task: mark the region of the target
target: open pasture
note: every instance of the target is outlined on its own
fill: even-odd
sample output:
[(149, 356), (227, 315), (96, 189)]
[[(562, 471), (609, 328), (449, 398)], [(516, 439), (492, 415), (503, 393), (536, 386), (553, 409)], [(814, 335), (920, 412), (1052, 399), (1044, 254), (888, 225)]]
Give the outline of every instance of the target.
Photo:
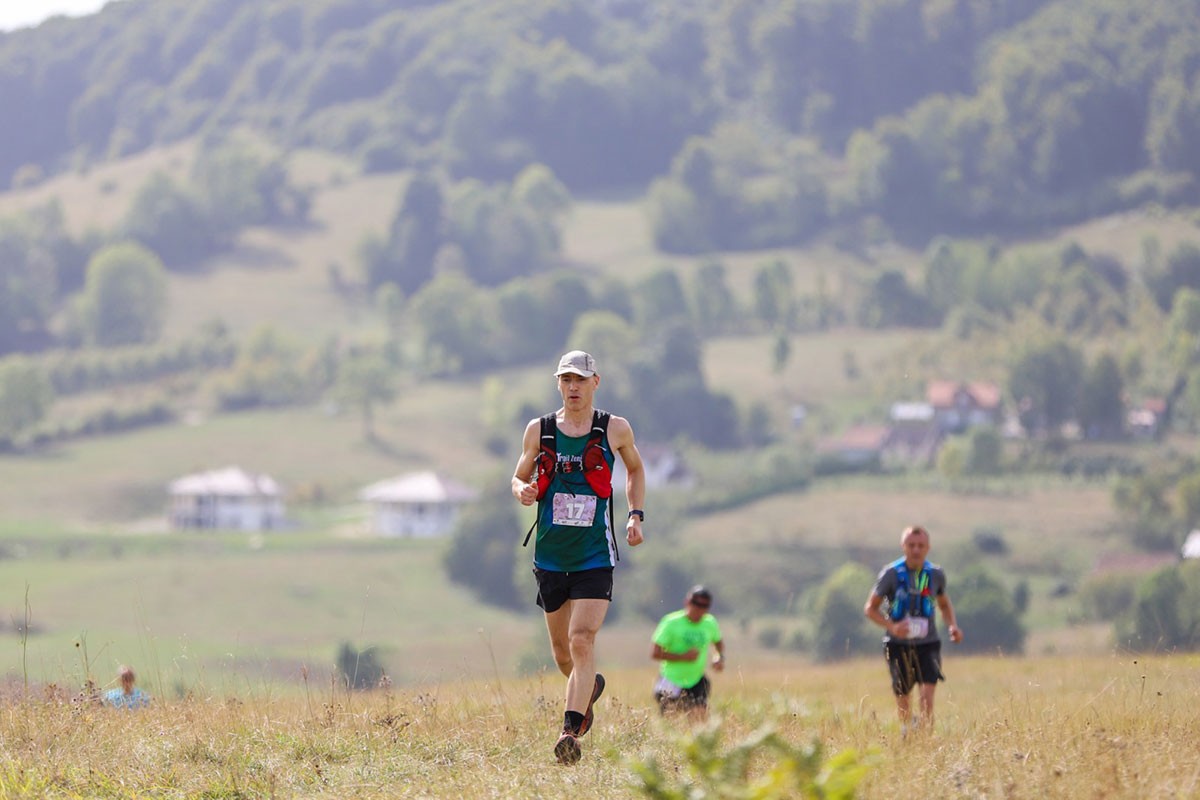
[[(649, 699), (650, 669), (609, 672), (609, 691), (598, 706), (596, 727), (584, 741), (584, 760), (574, 768), (554, 765), (551, 749), (561, 717), (561, 680), (557, 675), (452, 683), (351, 694), (323, 685), (306, 685), (304, 693), (282, 696), (253, 690), (223, 691), (201, 686), (184, 699), (160, 701), (144, 712), (116, 712), (73, 699), (64, 688), (25, 697), (10, 692), (0, 712), (0, 795), (11, 798), (143, 797), (180, 798), (356, 797), (361, 798), (471, 798), (644, 797), (632, 765), (653, 759), (675, 787), (697, 779), (688, 762), (689, 738), (698, 730), (682, 720), (661, 720)], [(881, 658), (828, 665), (733, 661), (728, 672), (715, 677), (712, 725), (719, 726), (722, 752), (768, 726), (797, 748), (819, 741), (826, 758), (850, 750), (864, 767), (856, 797), (930, 796), (952, 798), (1192, 798), (1200, 789), (1200, 725), (1193, 711), (1200, 700), (1200, 660), (1182, 656), (1006, 659), (956, 658), (950, 652), (933, 730), (900, 736)], [(775, 763), (765, 752), (751, 762), (749, 780), (761, 779)]]

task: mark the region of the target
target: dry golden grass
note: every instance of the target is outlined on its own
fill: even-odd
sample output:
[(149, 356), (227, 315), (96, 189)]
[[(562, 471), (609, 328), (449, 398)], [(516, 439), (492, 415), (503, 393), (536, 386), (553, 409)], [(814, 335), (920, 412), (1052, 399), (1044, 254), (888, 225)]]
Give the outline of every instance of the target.
[[(902, 486), (882, 480), (849, 480), (820, 482), (806, 492), (769, 497), (746, 506), (702, 517), (689, 524), (689, 539), (713, 550), (724, 547), (751, 548), (778, 540), (822, 546), (852, 543), (867, 548), (899, 549), (899, 534), (907, 524), (924, 524), (933, 534), (933, 558), (951, 544), (969, 541), (975, 527), (990, 527), (1001, 531), (1020, 561), (1034, 563), (1051, 558), (1066, 559), (1094, 554), (1104, 545), (1103, 532), (1117, 520), (1109, 500), (1110, 490), (1104, 485), (1056, 486), (1047, 481), (1042, 485), (994, 492), (961, 493)], [(737, 522), (749, 515), (754, 521), (752, 525)], [(739, 530), (734, 542), (728, 531)]]
[(1140, 270), (1143, 260), (1143, 242), (1148, 236), (1157, 239), (1160, 249), (1160, 257), (1165, 257), (1183, 242), (1195, 242), (1200, 234), (1199, 221), (1194, 213), (1169, 211), (1161, 209), (1150, 209), (1115, 214), (1081, 223), (1058, 232), (1057, 239), (1061, 241), (1074, 241), (1090, 252), (1106, 253), (1117, 258), (1128, 267)]
[(178, 181), (186, 179), (197, 147), (194, 140), (188, 140), (99, 165), (85, 170), (60, 174), (30, 188), (0, 192), (0, 216), (10, 216), (55, 200), (61, 204), (69, 231), (77, 235), (89, 230), (107, 230), (113, 228), (124, 216), (137, 192), (155, 172), (165, 172)]
[(833, 299), (845, 299), (845, 294), (872, 264), (912, 271), (919, 262), (920, 254), (898, 246), (878, 250), (863, 258), (823, 241), (812, 243), (804, 248), (777, 248), (746, 252), (722, 252), (699, 256), (685, 256), (657, 251), (644, 203), (638, 198), (629, 199), (580, 202), (576, 204), (563, 233), (563, 256), (568, 261), (593, 265), (626, 281), (636, 281), (665, 266), (676, 268), (685, 282), (689, 281), (693, 268), (712, 258), (724, 264), (730, 289), (744, 302), (751, 302), (755, 273), (765, 264), (782, 261), (790, 266), (797, 291), (813, 293), (819, 287)]
[[(561, 715), (561, 679), (558, 675), (351, 695), (314, 685), (288, 696), (197, 695), (137, 712), (113, 711), (50, 692), (5, 701), (0, 714), (0, 798), (265, 798), (272, 797), (443, 798), (642, 797), (629, 765), (653, 757), (675, 781), (687, 774), (684, 720), (661, 720), (649, 700), (650, 669), (612, 673), (581, 763), (568, 769), (554, 764), (551, 750)], [(1195, 797), (1200, 790), (1200, 725), (1194, 712), (1200, 693), (1200, 660), (1192, 656), (1113, 656), (1083, 659), (1019, 659), (957, 658), (949, 652), (933, 730), (901, 737), (881, 658), (824, 666), (782, 662), (736, 665), (714, 679), (713, 724), (719, 724), (727, 747), (768, 725), (796, 746), (819, 740), (827, 756), (851, 749), (868, 765), (857, 796), (868, 798), (903, 796), (1087, 799)]]

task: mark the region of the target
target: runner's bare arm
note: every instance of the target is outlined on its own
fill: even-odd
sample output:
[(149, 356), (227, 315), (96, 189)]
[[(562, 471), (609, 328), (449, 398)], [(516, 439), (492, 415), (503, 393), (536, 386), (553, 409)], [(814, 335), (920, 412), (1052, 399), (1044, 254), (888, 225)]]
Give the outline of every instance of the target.
[(883, 628), (891, 635), (906, 636), (908, 631), (908, 622), (903, 620), (895, 623), (882, 612), (880, 607), (885, 602), (885, 598), (871, 592), (864, 607), (864, 612), (868, 619)]
[[(621, 458), (626, 470), (627, 477), (625, 490), (628, 508), (642, 510), (645, 498), (645, 475), (643, 462), (635, 444), (633, 430), (627, 419), (614, 415), (610, 418), (608, 434), (610, 445)], [(642, 529), (642, 519), (636, 514), (628, 519), (626, 527), (628, 545), (636, 546), (644, 541)]]
[(947, 594), (943, 593), (937, 596), (937, 602), (944, 619), (946, 620), (948, 632), (953, 643), (957, 643), (962, 641), (963, 637), (962, 631), (957, 625), (957, 620), (953, 606)]

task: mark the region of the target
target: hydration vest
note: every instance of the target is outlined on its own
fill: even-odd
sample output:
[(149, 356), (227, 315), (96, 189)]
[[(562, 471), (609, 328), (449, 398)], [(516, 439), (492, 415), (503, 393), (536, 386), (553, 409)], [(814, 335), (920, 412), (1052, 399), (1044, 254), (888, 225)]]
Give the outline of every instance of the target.
[(582, 455), (582, 468), (571, 462), (559, 462), (557, 458), (557, 426), (556, 413), (550, 413), (540, 418), (541, 431), (539, 452), (536, 463), (537, 500), (542, 501), (555, 474), (562, 473), (571, 473), (581, 469), (588, 484), (598, 497), (607, 499), (612, 495), (611, 469), (604, 455), (602, 444), (606, 434), (611, 413), (596, 409), (593, 413), (592, 427)]
[(914, 583), (909, 580), (909, 572), (905, 559), (901, 558), (889, 566), (896, 570), (898, 587), (889, 609), (890, 618), (894, 621), (899, 621), (908, 616), (932, 618), (934, 609), (932, 593), (929, 584), (929, 577), (934, 565), (926, 559)]
[[(536, 458), (534, 475), (537, 488), (538, 511), (534, 521), (523, 542), (523, 547), (527, 545), (542, 514), (542, 503), (556, 474), (568, 474), (580, 472), (593, 492), (602, 499), (609, 499), (613, 492), (611, 467), (606, 459), (602, 444), (605, 438), (611, 413), (594, 408), (591, 431), (581, 457), (581, 466), (571, 462), (560, 462), (557, 457), (557, 419), (555, 411), (540, 417), (540, 449)], [(616, 552), (614, 531), (613, 545)], [(610, 527), (612, 522), (610, 513)]]

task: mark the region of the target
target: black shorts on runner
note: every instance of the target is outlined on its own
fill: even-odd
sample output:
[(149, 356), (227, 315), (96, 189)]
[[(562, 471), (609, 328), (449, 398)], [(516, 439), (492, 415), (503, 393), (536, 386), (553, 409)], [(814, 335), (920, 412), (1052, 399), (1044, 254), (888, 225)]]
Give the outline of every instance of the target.
[(710, 690), (710, 683), (707, 676), (703, 676), (697, 684), (687, 689), (682, 689), (676, 697), (663, 692), (655, 692), (655, 697), (659, 704), (661, 714), (675, 712), (686, 711), (699, 708), (707, 708)]
[(567, 600), (582, 599), (603, 599), (611, 602), (613, 585), (613, 567), (606, 567), (574, 572), (558, 572), (539, 569), (535, 567), (533, 571), (537, 581), (538, 589), (536, 604), (549, 614), (559, 609)]
[(941, 671), (940, 641), (912, 645), (890, 642), (883, 644), (892, 679), (892, 688), (895, 695), (900, 696), (907, 695), (916, 683), (929, 684), (945, 679)]

